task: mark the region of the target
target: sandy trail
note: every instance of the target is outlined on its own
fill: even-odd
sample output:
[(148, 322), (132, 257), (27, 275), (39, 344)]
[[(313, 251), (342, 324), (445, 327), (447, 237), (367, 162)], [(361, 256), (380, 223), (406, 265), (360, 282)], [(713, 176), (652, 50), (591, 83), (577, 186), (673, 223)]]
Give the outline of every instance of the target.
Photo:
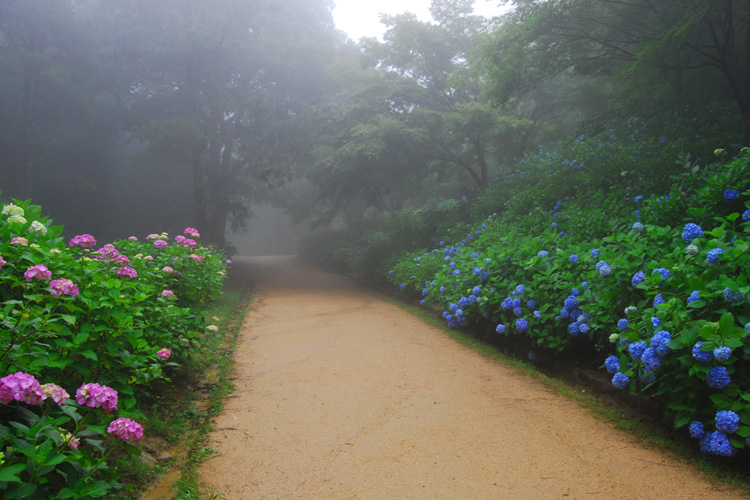
[(230, 500), (297, 499), (735, 499), (748, 497), (705, 481), (693, 467), (637, 444), (631, 437), (592, 417), (586, 409), (547, 390), (541, 383), (455, 343), (441, 330), (435, 329), (341, 277), (305, 267), (290, 257), (235, 259), (235, 272), (248, 271), (258, 286), (257, 300), (244, 328), (242, 343), (236, 353), (236, 393), (228, 402), (209, 441), (220, 452), (200, 469), (203, 481)]

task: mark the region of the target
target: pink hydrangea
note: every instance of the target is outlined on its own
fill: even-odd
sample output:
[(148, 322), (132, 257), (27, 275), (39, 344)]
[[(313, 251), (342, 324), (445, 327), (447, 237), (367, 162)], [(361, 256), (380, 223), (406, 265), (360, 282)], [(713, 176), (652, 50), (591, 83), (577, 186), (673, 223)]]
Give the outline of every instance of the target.
[(46, 280), (51, 278), (51, 273), (47, 267), (43, 265), (39, 264), (31, 267), (25, 271), (24, 276), (27, 282), (31, 282), (33, 280), (41, 281)]
[(119, 252), (113, 244), (108, 243), (101, 248), (91, 253), (95, 255), (94, 259), (99, 260), (112, 260), (118, 256)]
[(128, 239), (130, 241), (138, 241), (138, 238), (135, 236), (129, 236)]
[(72, 297), (78, 295), (79, 291), (77, 285), (68, 279), (59, 279), (50, 281), (49, 287), (49, 291), (52, 296), (58, 297), (64, 294)]
[(205, 257), (204, 256), (200, 256), (196, 254), (191, 254), (190, 257), (193, 261), (200, 263)]
[(171, 274), (175, 271), (174, 270), (172, 267), (169, 266), (165, 266), (161, 269), (164, 273)]
[(119, 266), (126, 266), (130, 264), (130, 260), (127, 256), (123, 255), (119, 255), (111, 259), (111, 262)]
[(151, 261), (155, 258), (154, 257), (150, 255), (147, 255), (143, 257), (144, 262), (145, 261)]
[(136, 270), (130, 267), (121, 267), (116, 270), (116, 275), (120, 277), (136, 278), (137, 274)]
[(143, 429), (141, 425), (131, 419), (122, 417), (124, 418), (119, 418), (111, 422), (107, 430), (108, 433), (119, 438), (133, 442), (139, 442), (143, 435)]
[(232, 263), (232, 261), (228, 259), (224, 262), (228, 265), (231, 265)]
[(7, 404), (14, 400), (24, 402), (31, 405), (36, 405), (42, 402), (45, 398), (43, 390), (36, 378), (28, 374), (19, 371), (14, 374), (9, 375), (0, 379), (0, 403)]
[(11, 244), (24, 246), (28, 246), (28, 242), (27, 238), (23, 237), (14, 237), (10, 242)]
[(92, 235), (88, 234), (80, 234), (82, 235), (77, 235), (72, 238), (69, 242), (69, 246), (72, 247), (80, 246), (82, 248), (90, 248), (96, 245), (96, 240)]
[(159, 248), (166, 248), (167, 246), (167, 242), (164, 240), (158, 239), (153, 242), (154, 247)]
[(191, 239), (186, 239), (183, 244), (185, 245), (193, 248), (197, 246), (197, 244), (195, 240)]
[(80, 439), (76, 437), (72, 434), (64, 429), (60, 429), (60, 432), (62, 439), (63, 444), (67, 444), (70, 448), (75, 450), (79, 448), (80, 443)]
[(184, 243), (187, 239), (186, 237), (182, 235), (179, 235), (175, 237), (175, 241), (179, 244), (184, 244)]
[(106, 414), (117, 409), (118, 395), (117, 391), (111, 388), (94, 383), (88, 383), (81, 386), (76, 392), (76, 399), (78, 404), (87, 406), (93, 408), (103, 408)]
[(164, 359), (168, 359), (171, 355), (171, 350), (167, 348), (162, 348), (157, 352), (157, 356)]
[(2, 257), (0, 254), (0, 269), (2, 269), (2, 268), (6, 263), (6, 262)]
[(164, 289), (161, 293), (161, 296), (164, 297), (174, 297), (174, 293), (173, 291), (168, 289)]
[(52, 383), (48, 383), (41, 386), (42, 390), (44, 394), (44, 399), (51, 398), (58, 406), (62, 406), (66, 400), (70, 398), (70, 395), (63, 388), (58, 385)]
[(187, 227), (184, 231), (185, 236), (189, 236), (192, 238), (197, 238), (201, 237), (197, 229), (191, 227)]
[(161, 238), (161, 235), (154, 233), (152, 233), (147, 236), (147, 239), (152, 240), (158, 239)]

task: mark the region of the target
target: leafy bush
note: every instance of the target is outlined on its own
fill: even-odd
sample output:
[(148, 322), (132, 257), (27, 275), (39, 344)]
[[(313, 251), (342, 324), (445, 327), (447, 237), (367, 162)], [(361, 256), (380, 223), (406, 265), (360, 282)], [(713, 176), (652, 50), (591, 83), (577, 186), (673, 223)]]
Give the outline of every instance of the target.
[(197, 306), (218, 296), (225, 276), (225, 261), (218, 252), (202, 247), (194, 241), (200, 235), (190, 227), (171, 244), (166, 241), (167, 235), (151, 235), (142, 243), (133, 238), (98, 247), (92, 235), (77, 235), (65, 245), (60, 228), (41, 215), (41, 207), (15, 201), (3, 207), (0, 219), (0, 374), (0, 445), (0, 490), (5, 498), (96, 498), (120, 486), (117, 472), (107, 466), (106, 459), (114, 446), (128, 446), (130, 452), (138, 452), (129, 442), (137, 442), (143, 434), (137, 400), (146, 395), (155, 381), (167, 379), (164, 369), (200, 346), (203, 331), (208, 327)]

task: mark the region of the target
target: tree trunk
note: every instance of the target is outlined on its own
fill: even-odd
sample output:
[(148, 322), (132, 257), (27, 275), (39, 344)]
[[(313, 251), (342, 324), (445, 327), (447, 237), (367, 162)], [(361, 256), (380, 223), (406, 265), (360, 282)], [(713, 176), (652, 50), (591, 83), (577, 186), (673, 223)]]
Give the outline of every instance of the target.
[(200, 142), (193, 145), (191, 153), (191, 163), (193, 178), (193, 219), (192, 223), (201, 231), (205, 230), (206, 226), (206, 207), (205, 192), (203, 176), (202, 153), (206, 148), (207, 144), (205, 140), (201, 140)]

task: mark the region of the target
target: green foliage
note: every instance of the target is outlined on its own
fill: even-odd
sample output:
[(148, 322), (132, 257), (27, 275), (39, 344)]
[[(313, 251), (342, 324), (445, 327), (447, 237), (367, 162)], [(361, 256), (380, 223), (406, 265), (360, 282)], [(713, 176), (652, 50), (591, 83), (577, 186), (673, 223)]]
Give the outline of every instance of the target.
[[(51, 225), (38, 206), (16, 201), (3, 207), (0, 223), (0, 373), (4, 375), (0, 387), (0, 490), (5, 498), (98, 498), (119, 487), (117, 471), (108, 468), (106, 459), (114, 446), (126, 446), (134, 454), (138, 449), (115, 438), (106, 427), (115, 419), (109, 415), (115, 409), (119, 418), (140, 419), (143, 415), (137, 406), (158, 380), (168, 381), (165, 369), (190, 359), (192, 351), (201, 347), (207, 325), (199, 306), (219, 296), (225, 275), (224, 259), (219, 252), (199, 246), (189, 237), (198, 233), (189, 227), (176, 243), (166, 243), (167, 235), (153, 235), (143, 243), (131, 239), (97, 248), (91, 235), (76, 236), (66, 247), (61, 236), (63, 227)], [(97, 383), (110, 392), (101, 399), (85, 400), (77, 393), (88, 383)], [(28, 385), (20, 388), (10, 382), (10, 374), (23, 374)]]

